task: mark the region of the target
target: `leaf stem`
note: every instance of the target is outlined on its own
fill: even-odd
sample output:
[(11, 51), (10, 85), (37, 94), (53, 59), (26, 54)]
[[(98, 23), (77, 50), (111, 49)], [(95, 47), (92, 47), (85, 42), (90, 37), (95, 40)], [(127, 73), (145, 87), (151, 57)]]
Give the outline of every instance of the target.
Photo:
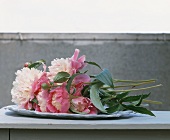
[(126, 80), (114, 79), (113, 82), (116, 83), (120, 82), (127, 83), (135, 83), (148, 82), (155, 82), (156, 80), (156, 79), (142, 80)]
[[(147, 81), (149, 82), (145, 82), (134, 84), (136, 83), (124, 85), (114, 86), (114, 88), (119, 88), (126, 87), (130, 87), (133, 86), (131, 87), (135, 86), (133, 87), (140, 86), (146, 84), (152, 83), (156, 81)], [(105, 86), (103, 87), (101, 88), (103, 89), (112, 88), (109, 86)]]
[(99, 83), (101, 81), (95, 81), (93, 82), (86, 82), (83, 84), (90, 84), (88, 85)]
[(143, 99), (143, 102), (155, 104), (162, 104), (162, 102), (150, 100)]
[(144, 88), (133, 89), (127, 90), (112, 90), (106, 92), (127, 92), (136, 91), (145, 90), (158, 87), (162, 86), (162, 84), (157, 85)]

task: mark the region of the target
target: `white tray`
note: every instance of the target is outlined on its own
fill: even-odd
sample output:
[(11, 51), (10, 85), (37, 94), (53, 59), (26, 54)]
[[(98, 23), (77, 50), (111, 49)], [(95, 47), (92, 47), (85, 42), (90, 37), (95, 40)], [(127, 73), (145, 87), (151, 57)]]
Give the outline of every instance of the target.
[(36, 117), (50, 118), (63, 119), (107, 119), (111, 118), (126, 117), (133, 112), (131, 111), (119, 111), (112, 114), (106, 115), (108, 114), (97, 114), (99, 115), (95, 114), (96, 115), (88, 114), (84, 115), (80, 114), (76, 114), (62, 113), (52, 113), (42, 112), (34, 111), (23, 109), (18, 109), (18, 106), (16, 105), (11, 105), (4, 107), (4, 108), (14, 112), (20, 115)]

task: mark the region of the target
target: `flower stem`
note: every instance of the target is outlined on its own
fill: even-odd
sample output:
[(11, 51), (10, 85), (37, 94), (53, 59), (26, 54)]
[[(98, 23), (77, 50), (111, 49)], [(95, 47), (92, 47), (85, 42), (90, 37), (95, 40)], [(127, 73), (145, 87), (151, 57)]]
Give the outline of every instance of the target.
[(131, 88), (131, 86), (134, 87), (143, 85), (148, 84), (155, 82), (156, 81), (148, 81), (150, 82), (145, 82), (134, 84), (121, 85), (113, 87), (115, 88), (128, 87), (130, 86)]
[(99, 81), (96, 81), (92, 82), (86, 82), (83, 84), (89, 84), (90, 85), (94, 84), (99, 83)]
[(162, 104), (162, 102), (150, 100), (143, 99), (143, 102), (155, 104)]
[[(149, 84), (154, 82), (156, 81), (147, 81), (149, 82), (145, 82), (134, 84), (136, 83), (124, 85), (115, 86), (114, 88), (118, 88), (127, 87), (133, 87), (140, 86), (145, 84)], [(103, 87), (101, 88), (103, 89), (112, 88), (109, 86), (105, 86)]]
[(144, 88), (133, 89), (127, 90), (111, 90), (106, 92), (127, 92), (130, 91), (128, 92), (132, 91), (136, 91), (145, 90), (158, 87), (162, 86), (162, 84), (157, 85)]
[(120, 82), (127, 83), (135, 83), (148, 82), (155, 82), (156, 80), (155, 79), (143, 80), (126, 80), (114, 79), (113, 82), (116, 83)]

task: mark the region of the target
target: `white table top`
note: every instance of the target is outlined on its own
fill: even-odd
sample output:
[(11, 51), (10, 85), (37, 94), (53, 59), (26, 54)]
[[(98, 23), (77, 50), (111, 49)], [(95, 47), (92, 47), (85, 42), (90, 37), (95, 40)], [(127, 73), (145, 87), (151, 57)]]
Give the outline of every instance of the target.
[(11, 111), (3, 109), (0, 109), (0, 128), (2, 129), (6, 128), (11, 129), (116, 129), (166, 129), (170, 129), (170, 111), (153, 111), (153, 113), (157, 116), (155, 117), (148, 116), (146, 115), (136, 114), (132, 114), (126, 117), (122, 118), (116, 118), (108, 120), (74, 120), (58, 119), (38, 118), (30, 117), (20, 116)]

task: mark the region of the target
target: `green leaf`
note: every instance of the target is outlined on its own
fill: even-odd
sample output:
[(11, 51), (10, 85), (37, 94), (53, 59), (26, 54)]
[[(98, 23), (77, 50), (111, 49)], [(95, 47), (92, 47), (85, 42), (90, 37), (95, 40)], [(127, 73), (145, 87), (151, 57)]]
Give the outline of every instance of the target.
[(148, 94), (139, 95), (133, 96), (129, 96), (122, 99), (123, 102), (131, 102), (138, 101), (142, 96), (142, 99), (144, 99), (148, 97), (149, 97), (150, 93)]
[(88, 91), (90, 86), (88, 85), (86, 85), (86, 87), (85, 85), (81, 91), (82, 96), (83, 96), (86, 97), (84, 96), (89, 96), (88, 92), (90, 91)]
[(31, 69), (32, 68), (38, 68), (41, 64), (37, 62), (31, 64), (27, 67)]
[(70, 93), (70, 89), (72, 82), (76, 76), (80, 75), (82, 73), (75, 73), (77, 74), (73, 74), (69, 79), (67, 82), (66, 88), (68, 92), (69, 93)]
[(94, 77), (103, 83), (110, 86), (110, 87), (114, 88), (112, 76), (108, 69), (104, 69), (101, 73)]
[(118, 101), (114, 99), (109, 100), (106, 104), (107, 104), (107, 106), (111, 107), (119, 103), (118, 102)]
[(152, 116), (155, 116), (151, 111), (143, 107), (136, 106), (130, 105), (123, 105), (124, 107), (128, 109), (138, 113), (145, 114)]
[(37, 104), (38, 104), (38, 100), (35, 98), (30, 101)]
[(111, 97), (101, 97), (101, 100), (103, 104), (105, 104), (111, 100)]
[(119, 99), (121, 99), (125, 97), (130, 93), (128, 92), (122, 92), (118, 94), (117, 94), (116, 98)]
[(85, 74), (89, 71), (87, 70), (83, 73)]
[(136, 106), (140, 106), (142, 102), (143, 98), (143, 95), (141, 95), (141, 98), (137, 101), (132, 103)]
[(94, 106), (100, 110), (101, 112), (106, 113), (107, 113), (107, 112), (101, 102), (101, 99), (99, 95), (99, 88), (101, 84), (95, 84), (97, 85), (93, 85), (90, 90), (90, 98)]
[(106, 109), (109, 114), (110, 114), (114, 112), (118, 111), (119, 105), (119, 104), (116, 105)]
[(99, 89), (99, 92), (101, 96), (106, 97), (111, 97), (113, 94), (108, 93), (105, 91), (101, 89)]
[(117, 104), (113, 106), (106, 109), (109, 114), (113, 113), (117, 111), (121, 111), (122, 109), (122, 108), (121, 104)]
[(68, 80), (70, 76), (70, 74), (66, 72), (61, 71), (63, 72), (58, 72), (56, 76), (55, 76), (53, 80), (54, 80), (55, 83), (62, 83)]
[(41, 59), (42, 60), (36, 61), (36, 62), (29, 65), (28, 68), (31, 68), (29, 69), (33, 68), (37, 68), (41, 65), (46, 63), (45, 60)]
[(103, 69), (99, 66), (101, 65), (99, 65), (95, 62), (84, 61), (86, 62), (84, 63), (88, 63), (88, 64), (96, 66), (102, 70)]

